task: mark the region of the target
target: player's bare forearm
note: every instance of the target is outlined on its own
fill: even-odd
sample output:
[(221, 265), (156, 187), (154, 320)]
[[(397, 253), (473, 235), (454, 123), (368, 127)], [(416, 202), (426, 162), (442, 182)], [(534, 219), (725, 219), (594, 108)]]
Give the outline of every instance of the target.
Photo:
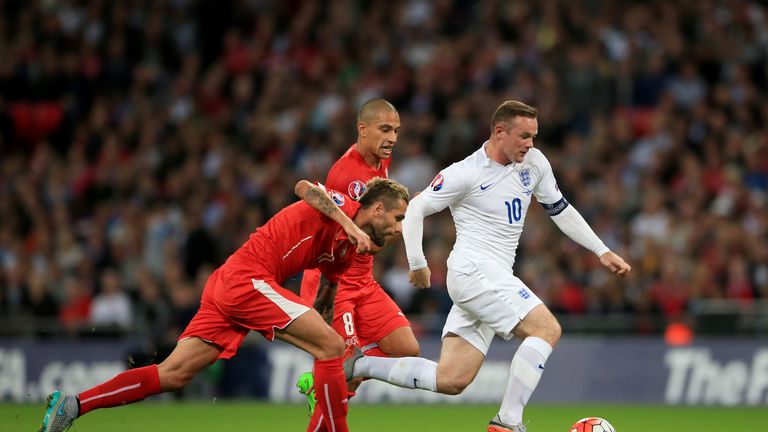
[(337, 284), (332, 283), (330, 280), (321, 275), (317, 294), (313, 306), (328, 324), (331, 325), (333, 320), (335, 296), (337, 289)]
[(295, 194), (312, 207), (324, 215), (336, 220), (337, 219), (333, 216), (341, 213), (338, 208), (321, 188), (305, 180), (300, 180), (295, 187)]
[(295, 194), (319, 212), (337, 222), (345, 231), (351, 243), (355, 245), (357, 253), (369, 253), (371, 250), (371, 241), (368, 235), (364, 232), (342, 211), (338, 207), (328, 196), (325, 190), (305, 180), (300, 180), (295, 186)]

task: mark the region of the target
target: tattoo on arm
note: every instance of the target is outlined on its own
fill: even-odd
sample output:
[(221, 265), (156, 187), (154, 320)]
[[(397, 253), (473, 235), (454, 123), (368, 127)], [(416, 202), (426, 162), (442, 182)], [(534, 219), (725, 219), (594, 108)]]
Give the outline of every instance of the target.
[(333, 283), (322, 275), (320, 277), (320, 281), (316, 297), (313, 307), (318, 311), (326, 322), (331, 325), (333, 321), (335, 297), (338, 285)]
[(339, 209), (324, 192), (317, 188), (311, 188), (305, 193), (304, 200), (314, 208), (329, 217)]

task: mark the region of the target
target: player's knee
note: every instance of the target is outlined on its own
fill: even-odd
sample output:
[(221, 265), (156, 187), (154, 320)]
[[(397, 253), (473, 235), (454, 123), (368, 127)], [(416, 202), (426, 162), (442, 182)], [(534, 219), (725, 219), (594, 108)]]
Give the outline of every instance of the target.
[(474, 377), (472, 374), (462, 373), (457, 373), (455, 369), (449, 366), (438, 364), (436, 381), (437, 387), (437, 391), (440, 393), (450, 395), (456, 395), (461, 394), (464, 390), (472, 381)]
[(341, 357), (344, 355), (345, 347), (344, 340), (338, 334), (331, 330), (323, 335), (323, 338), (319, 345), (319, 349), (315, 356), (318, 360), (327, 360)]
[(562, 334), (562, 327), (554, 316), (550, 316), (549, 319), (544, 320), (532, 329), (530, 329), (524, 337), (531, 336), (540, 338), (544, 340), (553, 347), (555, 347), (559, 341)]
[(544, 335), (543, 339), (547, 341), (552, 347), (555, 347), (559, 341), (562, 334), (562, 327), (556, 319), (545, 328)]

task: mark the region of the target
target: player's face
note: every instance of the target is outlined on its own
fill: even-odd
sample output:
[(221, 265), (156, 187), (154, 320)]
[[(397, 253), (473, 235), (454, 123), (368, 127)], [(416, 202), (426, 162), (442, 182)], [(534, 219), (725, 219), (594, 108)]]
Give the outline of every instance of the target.
[[(400, 200), (398, 206), (388, 210), (380, 202), (375, 205), (382, 205), (374, 211), (374, 217), (371, 222), (369, 235), (373, 243), (380, 248), (384, 246), (401, 234), (402, 230), (402, 220), (404, 219), (407, 206), (405, 200)], [(380, 249), (376, 249), (372, 252), (376, 252)]]
[(521, 117), (517, 117), (510, 122), (510, 126), (506, 128), (507, 130), (500, 133), (502, 153), (509, 163), (513, 162), (517, 163), (521, 163), (529, 150), (534, 147), (533, 141), (538, 132), (538, 122), (536, 118)]
[(368, 154), (379, 160), (387, 159), (391, 157), (393, 148), (397, 140), (400, 128), (400, 118), (397, 112), (386, 110), (381, 110), (373, 120), (368, 123), (360, 122), (358, 126), (359, 139), (363, 152)]

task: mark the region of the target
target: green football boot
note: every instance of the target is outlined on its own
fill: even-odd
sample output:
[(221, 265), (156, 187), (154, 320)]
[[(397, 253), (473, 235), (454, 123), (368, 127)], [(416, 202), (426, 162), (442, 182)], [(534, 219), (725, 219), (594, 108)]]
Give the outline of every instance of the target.
[(302, 395), (306, 396), (308, 403), (308, 415), (311, 417), (314, 411), (316, 403), (315, 391), (314, 386), (314, 380), (312, 372), (306, 372), (301, 375), (298, 380), (296, 385)]

